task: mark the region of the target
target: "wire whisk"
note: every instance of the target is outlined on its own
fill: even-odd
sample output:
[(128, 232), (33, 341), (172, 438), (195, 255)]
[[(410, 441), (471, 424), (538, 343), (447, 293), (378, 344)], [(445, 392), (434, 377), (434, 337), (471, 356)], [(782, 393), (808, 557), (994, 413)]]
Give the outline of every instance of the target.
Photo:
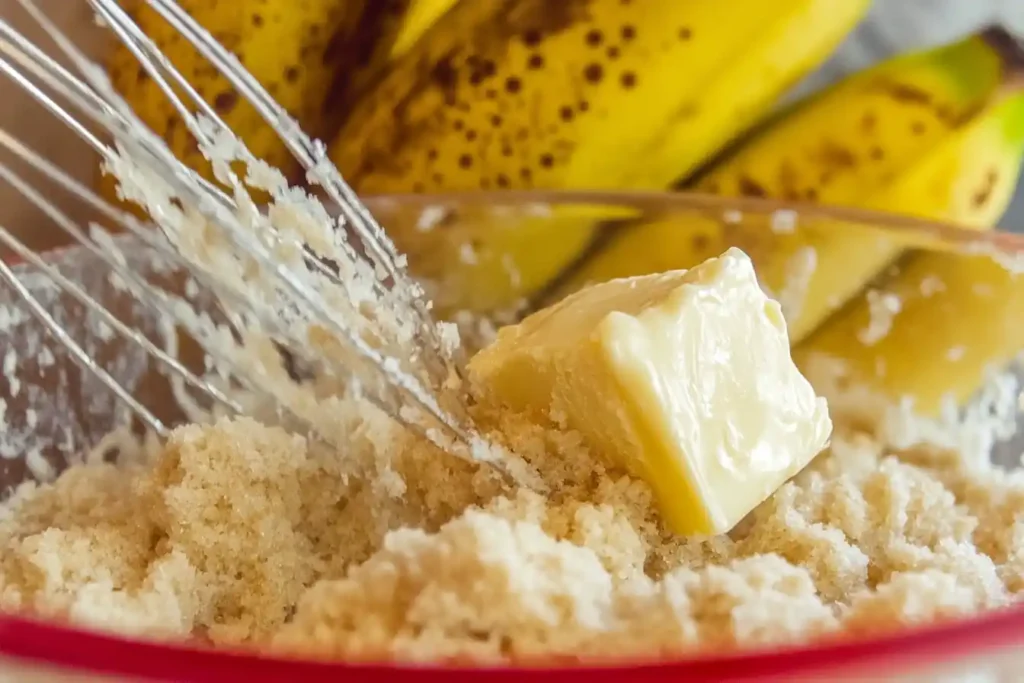
[[(53, 42), (67, 67), (0, 18), (0, 71), (82, 139), (119, 178), (124, 196), (148, 209), (152, 225), (109, 202), (2, 128), (0, 145), (32, 171), (33, 179), (0, 159), (0, 177), (73, 240), (108, 266), (112, 277), (135, 298), (169, 316), (200, 344), (220, 373), (247, 390), (262, 394), (330, 440), (310, 415), (307, 393), (282, 391), (274, 361), (360, 393), (402, 423), (458, 451), (477, 442), (456, 390), (462, 378), (458, 346), (448, 327), (432, 321), (429, 302), (385, 232), (327, 158), (323, 143), (311, 140), (237, 60), (172, 0), (143, 0), (192, 44), (266, 120), (304, 169), (308, 181), (327, 199), (324, 205), (255, 158), (116, 0), (86, 0), (97, 17), (132, 53), (175, 108), (199, 146), (211, 159), (217, 183), (178, 162), (162, 139), (149, 130), (114, 91), (105, 74), (48, 17), (35, 0), (17, 1)], [(229, 412), (244, 411), (230, 393), (124, 323), (17, 238), (6, 226), (0, 226), (0, 243), (53, 282), (127, 340), (142, 347), (163, 369)], [(213, 292), (222, 319), (219, 324), (134, 272), (111, 237), (114, 232), (128, 232), (150, 249), (188, 271), (195, 282)], [(0, 277), (78, 364), (93, 374), (155, 433), (165, 435), (169, 427), (137, 400), (64, 331), (7, 264), (0, 262)], [(54, 187), (88, 206), (101, 220), (82, 225), (48, 199)], [(269, 193), (271, 201), (260, 206), (254, 198), (253, 188)], [(239, 160), (249, 169), (244, 178), (236, 171)]]

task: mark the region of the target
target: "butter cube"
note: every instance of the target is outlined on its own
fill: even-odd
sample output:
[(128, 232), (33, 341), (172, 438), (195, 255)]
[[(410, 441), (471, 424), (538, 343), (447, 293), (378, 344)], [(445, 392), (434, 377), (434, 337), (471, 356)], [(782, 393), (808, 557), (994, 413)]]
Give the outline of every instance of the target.
[(656, 494), (665, 519), (678, 534), (704, 536), (726, 532), (824, 449), (832, 429), (827, 407), (792, 361), (787, 331), (780, 306), (761, 291), (750, 259), (739, 249), (734, 249), (693, 269), (612, 281), (587, 288), (500, 331), (496, 340), (470, 360), (470, 375), (495, 399), (509, 408), (541, 418), (553, 416), (579, 432), (595, 452), (647, 481)]

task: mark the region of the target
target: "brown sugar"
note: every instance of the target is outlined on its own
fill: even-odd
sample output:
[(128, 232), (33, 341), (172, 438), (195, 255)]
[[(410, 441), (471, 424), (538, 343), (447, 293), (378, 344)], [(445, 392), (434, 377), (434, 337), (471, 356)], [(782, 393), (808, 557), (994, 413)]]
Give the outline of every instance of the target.
[[(179, 428), (153, 463), (74, 466), (49, 485), (26, 485), (6, 504), (0, 528), (0, 599), (6, 610), (29, 609), (87, 626), (152, 638), (206, 638), (216, 645), (260, 647), (295, 657), (512, 660), (554, 655), (573, 657), (647, 657), (695, 650), (799, 642), (842, 631), (874, 632), (963, 615), (1011, 603), (1024, 585), (1024, 476), (947, 448), (929, 446), (895, 449), (869, 434), (839, 428), (830, 450), (753, 512), (732, 534), (701, 541), (675, 537), (663, 527), (647, 485), (594, 459), (572, 433), (526, 423), (513, 415), (477, 415), (544, 476), (548, 494), (512, 488), (493, 473), (445, 454), (407, 434), (366, 404), (346, 403), (354, 429), (350, 451), (340, 454), (248, 419)], [(342, 463), (363, 462), (364, 477), (348, 477)]]

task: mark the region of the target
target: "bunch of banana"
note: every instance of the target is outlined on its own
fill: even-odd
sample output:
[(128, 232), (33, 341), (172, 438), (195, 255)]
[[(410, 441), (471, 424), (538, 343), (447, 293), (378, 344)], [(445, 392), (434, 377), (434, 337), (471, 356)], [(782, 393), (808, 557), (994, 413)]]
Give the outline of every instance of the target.
[[(986, 228), (1000, 219), (1015, 185), (1024, 144), (1024, 84), (1020, 54), (1011, 37), (994, 28), (947, 46), (896, 58), (838, 84), (778, 118), (716, 166), (694, 185), (700, 191), (731, 196), (770, 197), (880, 210)], [(732, 246), (741, 246), (751, 255), (766, 286), (777, 294), (785, 288), (801, 253), (811, 254), (814, 264), (798, 310), (789, 314), (792, 341), (799, 342), (897, 256), (908, 244), (863, 225), (818, 220), (794, 230), (772, 229), (765, 221), (747, 218), (734, 223), (696, 215), (682, 226), (679, 219), (619, 226), (550, 289), (554, 299), (587, 282), (640, 273), (691, 266)]]
[[(327, 138), (339, 124), (349, 103), (390, 61), (409, 49), (424, 31), (453, 4), (454, 0), (322, 0), (296, 3), (285, 0), (272, 0), (255, 3), (220, 0), (179, 0), (182, 7), (238, 57), (242, 63), (311, 136)], [(127, 7), (141, 27), (196, 89), (257, 156), (287, 172), (294, 170), (294, 161), (281, 140), (258, 114), (190, 43), (145, 2), (135, 2)], [(164, 138), (179, 160), (210, 177), (209, 167), (171, 102), (144, 70), (129, 49), (118, 43), (109, 61), (112, 83), (143, 121)], [(105, 196), (114, 197), (114, 182), (106, 177), (101, 182)]]
[[(361, 193), (518, 188), (664, 188), (692, 171), (769, 110), (788, 87), (818, 64), (868, 9), (869, 0), (787, 0), (770, 4), (759, 0), (730, 0), (726, 22), (719, 0), (603, 0), (463, 0), (457, 3), (359, 100), (330, 149), (330, 155), (352, 185)], [(461, 294), (438, 302), (443, 307), (491, 308), (536, 291), (567, 266), (591, 240), (598, 225), (591, 214), (571, 210), (568, 216), (523, 222), (514, 230), (494, 231), (487, 225), (463, 226), (457, 240), (446, 232), (426, 233), (395, 224), (392, 236), (427, 278), (442, 277), (442, 292)], [(466, 243), (473, 245), (475, 258), (464, 259)]]

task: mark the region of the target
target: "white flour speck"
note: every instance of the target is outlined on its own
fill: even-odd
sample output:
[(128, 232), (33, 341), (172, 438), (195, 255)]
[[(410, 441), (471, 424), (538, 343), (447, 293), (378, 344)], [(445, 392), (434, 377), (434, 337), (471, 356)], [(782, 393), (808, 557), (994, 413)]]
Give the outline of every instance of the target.
[(778, 234), (789, 234), (795, 232), (797, 224), (797, 213), (792, 210), (778, 210), (773, 213), (771, 220), (771, 227), (773, 231)]
[(884, 338), (890, 331), (895, 317), (902, 308), (902, 302), (898, 295), (877, 290), (869, 290), (866, 295), (870, 313), (870, 320), (868, 326), (859, 332), (857, 336), (859, 341), (866, 346), (872, 346)]

